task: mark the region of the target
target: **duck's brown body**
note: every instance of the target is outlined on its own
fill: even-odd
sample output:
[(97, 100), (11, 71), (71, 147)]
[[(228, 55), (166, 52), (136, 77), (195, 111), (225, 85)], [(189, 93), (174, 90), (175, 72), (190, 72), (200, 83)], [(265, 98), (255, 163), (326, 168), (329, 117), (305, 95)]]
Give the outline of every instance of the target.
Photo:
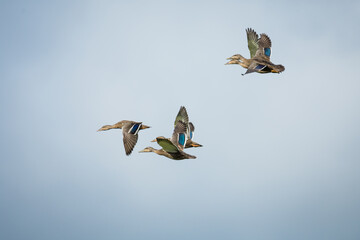
[(186, 153), (182, 151), (183, 152), (173, 152), (175, 153), (165, 151), (164, 149), (155, 149), (151, 147), (148, 147), (144, 149), (139, 152), (153, 152), (159, 155), (164, 156), (171, 159), (176, 160), (194, 159), (197, 157)]

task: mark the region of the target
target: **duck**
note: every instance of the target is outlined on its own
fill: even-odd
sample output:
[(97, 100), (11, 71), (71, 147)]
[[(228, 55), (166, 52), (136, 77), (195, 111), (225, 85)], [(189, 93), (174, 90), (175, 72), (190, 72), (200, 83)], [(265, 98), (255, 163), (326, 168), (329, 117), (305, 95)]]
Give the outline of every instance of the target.
[(227, 57), (228, 62), (224, 64), (226, 65), (237, 64), (247, 69), (247, 70), (243, 75), (248, 74), (253, 72), (264, 73), (280, 73), (284, 71), (285, 67), (280, 64), (275, 64), (270, 61), (272, 43), (268, 35), (264, 33), (260, 34), (260, 38), (258, 35), (252, 28), (247, 28), (246, 30), (249, 52), (250, 50), (250, 59), (248, 59), (239, 54), (236, 54), (228, 58)]
[(106, 131), (112, 129), (122, 129), (123, 137), (123, 141), (126, 155), (129, 156), (132, 152), (137, 142), (138, 138), (138, 132), (141, 130), (146, 129), (151, 127), (146, 125), (145, 125), (141, 123), (143, 122), (138, 122), (127, 120), (123, 120), (121, 121), (116, 123), (112, 125), (105, 125), (103, 126), (99, 129), (96, 131)]
[(177, 160), (192, 159), (196, 159), (196, 156), (195, 156), (188, 154), (182, 150), (185, 145), (186, 139), (186, 137), (187, 125), (183, 122), (179, 120), (176, 125), (171, 139), (161, 136), (156, 138), (155, 141), (163, 148), (159, 149), (155, 149), (151, 147), (147, 147), (140, 151), (139, 150), (140, 153), (147, 152), (153, 152), (159, 155), (164, 156), (170, 159)]
[[(183, 106), (181, 106), (179, 111), (174, 122), (174, 126), (176, 127), (176, 124), (180, 121), (184, 122), (186, 126), (186, 139), (185, 144), (183, 144), (180, 142), (178, 142), (179, 147), (183, 150), (185, 148), (197, 147), (201, 147), (204, 146), (192, 140), (194, 136), (195, 127), (194, 126), (192, 122), (189, 122), (189, 119), (186, 108)], [(181, 135), (179, 140), (181, 140), (184, 138)], [(155, 139), (150, 142), (157, 142), (157, 140)]]

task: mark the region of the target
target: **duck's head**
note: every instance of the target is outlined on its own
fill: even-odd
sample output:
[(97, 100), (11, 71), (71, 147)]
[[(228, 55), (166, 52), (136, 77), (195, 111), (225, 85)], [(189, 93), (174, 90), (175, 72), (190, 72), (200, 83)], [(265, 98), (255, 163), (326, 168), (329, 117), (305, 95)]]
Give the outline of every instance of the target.
[(225, 65), (235, 64), (239, 64), (242, 63), (238, 60), (230, 60), (229, 62), (225, 63)]
[(167, 139), (163, 136), (160, 136), (155, 139), (150, 142), (157, 142), (158, 139)]
[(240, 60), (242, 56), (240, 54), (236, 54), (232, 56), (228, 58), (226, 59), (228, 60)]
[(147, 147), (142, 150), (138, 152), (140, 153), (145, 152), (154, 152), (157, 150), (151, 147)]
[(126, 123), (131, 122), (127, 120), (123, 120), (113, 125), (113, 128), (117, 128), (121, 129)]
[(121, 121), (115, 124), (111, 125), (105, 125), (103, 126), (99, 129), (96, 131), (105, 131), (111, 129), (121, 129), (127, 121), (126, 120), (122, 120), (124, 121)]

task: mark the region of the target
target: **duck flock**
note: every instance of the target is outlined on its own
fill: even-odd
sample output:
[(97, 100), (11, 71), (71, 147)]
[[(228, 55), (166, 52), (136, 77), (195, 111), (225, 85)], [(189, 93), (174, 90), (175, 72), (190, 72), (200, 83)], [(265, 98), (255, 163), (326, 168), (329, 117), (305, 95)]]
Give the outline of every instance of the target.
[[(193, 141), (195, 128), (192, 122), (190, 122), (186, 108), (181, 106), (174, 123), (174, 130), (171, 138), (160, 136), (153, 140), (152, 142), (157, 142), (161, 147), (161, 149), (155, 149), (151, 147), (147, 147), (139, 152), (152, 152), (174, 160), (193, 159), (197, 157), (184, 152), (184, 148), (198, 147), (202, 147), (202, 145)], [(261, 73), (282, 73), (286, 68), (281, 64), (277, 65), (272, 63), (270, 60), (272, 43), (269, 37), (263, 33), (259, 36), (253, 29), (249, 28), (246, 30), (249, 52), (250, 50), (250, 59), (246, 59), (241, 54), (236, 54), (229, 58), (227, 58), (228, 62), (224, 65), (237, 64), (247, 69), (247, 70), (243, 75), (254, 72)], [(130, 155), (132, 152), (138, 140), (138, 133), (139, 131), (150, 127), (139, 122), (127, 120), (123, 120), (113, 125), (104, 125), (97, 131), (103, 131), (111, 129), (122, 129), (124, 146), (126, 155)]]

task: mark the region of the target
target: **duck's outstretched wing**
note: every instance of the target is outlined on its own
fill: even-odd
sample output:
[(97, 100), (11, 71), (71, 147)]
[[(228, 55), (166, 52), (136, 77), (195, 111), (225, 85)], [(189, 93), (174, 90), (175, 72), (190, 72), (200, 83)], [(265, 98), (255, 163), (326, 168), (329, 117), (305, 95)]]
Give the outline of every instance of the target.
[(129, 122), (129, 123), (124, 125), (123, 128), (123, 141), (125, 149), (126, 155), (130, 155), (134, 148), (137, 142), (138, 138), (138, 132), (141, 128), (142, 124), (141, 122)]
[(184, 149), (186, 142), (188, 137), (187, 136), (188, 125), (182, 121), (179, 120), (176, 124), (176, 126), (175, 126), (171, 140), (173, 143), (177, 145), (180, 149)]
[(259, 47), (258, 40), (259, 42), (259, 38), (257, 33), (251, 28), (247, 28), (246, 31), (247, 35), (248, 47), (250, 52), (250, 56), (252, 59), (255, 55)]
[(260, 35), (260, 40), (259, 38), (258, 45), (259, 47), (257, 51), (256, 52), (255, 56), (259, 56), (263, 57), (267, 60), (270, 60), (271, 52), (271, 48), (272, 44), (270, 38), (264, 33)]
[(180, 121), (185, 122), (183, 123), (187, 124), (189, 123), (189, 119), (186, 108), (183, 106), (181, 106), (179, 111), (176, 117), (174, 124), (175, 127), (178, 121)]
[(195, 127), (194, 126), (192, 122), (189, 122), (189, 139), (192, 140), (194, 136)]
[(189, 119), (186, 108), (183, 106), (181, 106), (177, 116), (175, 120), (174, 126), (175, 125), (176, 127), (177, 122), (180, 121), (184, 122), (188, 127), (186, 130), (187, 136), (187, 138), (191, 140), (192, 139), (194, 134), (195, 128), (193, 124), (194, 123), (189, 122)]
[(268, 66), (260, 64), (258, 63), (254, 62), (251, 64), (250, 65), (245, 73), (241, 75), (243, 75), (248, 74), (254, 72), (259, 72), (267, 67)]

